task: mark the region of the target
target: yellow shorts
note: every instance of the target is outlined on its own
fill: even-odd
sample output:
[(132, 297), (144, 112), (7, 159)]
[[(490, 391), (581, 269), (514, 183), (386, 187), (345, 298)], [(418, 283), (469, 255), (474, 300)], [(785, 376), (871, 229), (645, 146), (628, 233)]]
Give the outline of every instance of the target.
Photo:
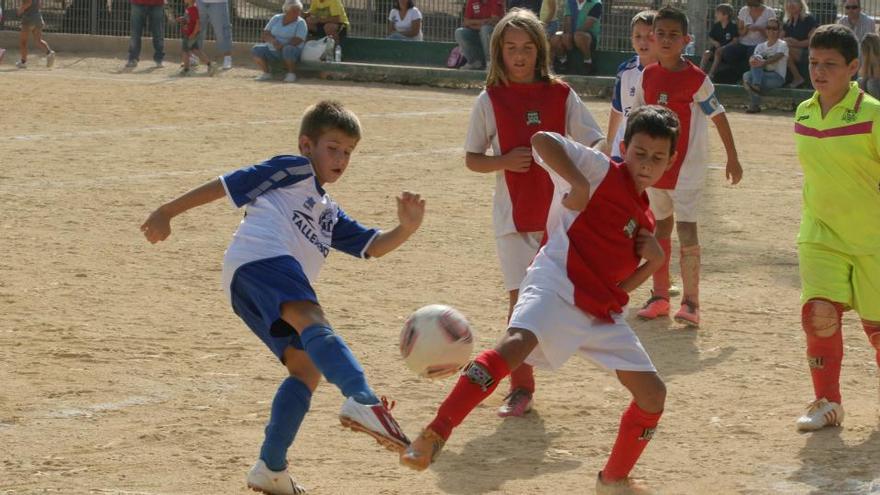
[(862, 319), (880, 322), (880, 255), (853, 255), (841, 252), (816, 243), (800, 243), (798, 247), (799, 265), (802, 287), (801, 302), (816, 298), (822, 298), (841, 303), (857, 312)]

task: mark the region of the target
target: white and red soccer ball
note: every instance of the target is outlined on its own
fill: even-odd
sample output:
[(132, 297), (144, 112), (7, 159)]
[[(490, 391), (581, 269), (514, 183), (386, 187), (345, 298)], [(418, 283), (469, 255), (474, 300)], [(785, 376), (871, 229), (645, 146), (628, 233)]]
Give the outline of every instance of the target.
[(432, 379), (443, 378), (454, 374), (470, 361), (473, 348), (473, 334), (466, 318), (457, 310), (448, 306), (435, 304), (422, 307), (408, 317), (400, 334), (400, 352), (407, 366), (419, 376)]

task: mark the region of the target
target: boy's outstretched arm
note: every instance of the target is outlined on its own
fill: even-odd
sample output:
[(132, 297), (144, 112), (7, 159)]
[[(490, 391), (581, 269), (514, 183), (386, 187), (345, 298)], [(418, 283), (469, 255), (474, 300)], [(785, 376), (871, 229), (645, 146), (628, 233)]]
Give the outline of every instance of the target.
[(743, 170), (739, 162), (731, 129), (725, 113), (720, 113), (712, 118), (714, 123), (727, 153), (726, 173), (726, 177), (733, 186), (739, 183), (743, 174)]
[(631, 292), (637, 288), (662, 266), (665, 260), (665, 256), (662, 248), (652, 233), (645, 229), (640, 229), (637, 235), (636, 244), (636, 251), (639, 256), (647, 261), (640, 266), (627, 278), (622, 281), (618, 286), (626, 292)]
[(209, 203), (225, 196), (226, 192), (220, 179), (217, 178), (202, 185), (161, 206), (154, 211), (150, 215), (140, 228), (149, 242), (154, 244), (167, 238), (171, 232), (170, 222), (172, 218), (193, 208)]
[(546, 165), (567, 182), (571, 185), (571, 191), (563, 198), (562, 203), (566, 208), (576, 211), (581, 211), (586, 208), (590, 195), (590, 185), (586, 178), (571, 160), (562, 144), (546, 132), (537, 132), (531, 139), (532, 148), (538, 153)]
[(384, 232), (377, 236), (369, 246), (366, 253), (369, 257), (380, 257), (400, 247), (420, 226), (424, 216), (425, 208), (425, 200), (421, 199), (420, 195), (404, 191), (401, 196), (396, 198), (399, 225), (388, 232)]

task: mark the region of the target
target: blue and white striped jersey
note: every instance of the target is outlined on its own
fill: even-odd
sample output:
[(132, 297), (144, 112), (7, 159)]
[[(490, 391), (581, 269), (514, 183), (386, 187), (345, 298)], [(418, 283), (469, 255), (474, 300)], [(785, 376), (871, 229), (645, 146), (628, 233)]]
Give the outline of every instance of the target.
[(623, 114), (623, 118), (618, 129), (608, 129), (608, 135), (614, 135), (611, 150), (612, 157), (617, 161), (621, 161), (619, 146), (623, 139), (626, 127), (628, 114), (633, 108), (637, 89), (640, 84), (642, 68), (638, 55), (636, 55), (631, 58), (619, 66), (617, 73), (612, 101), (612, 111)]
[(246, 207), (245, 214), (225, 254), (223, 268), (223, 283), (228, 295), (234, 272), (242, 265), (254, 261), (288, 255), (294, 257), (300, 264), (309, 281), (314, 283), (331, 248), (359, 257), (364, 257), (368, 246), (379, 233), (378, 229), (368, 229), (347, 216), (317, 182), (311, 163), (306, 157), (281, 155), (261, 163), (225, 174), (220, 179), (234, 207)]

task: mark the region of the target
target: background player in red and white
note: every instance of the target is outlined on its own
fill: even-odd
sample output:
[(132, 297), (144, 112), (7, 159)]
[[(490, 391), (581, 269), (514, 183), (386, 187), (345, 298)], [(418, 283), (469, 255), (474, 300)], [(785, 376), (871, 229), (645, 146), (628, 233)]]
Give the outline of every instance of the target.
[(677, 146), (677, 158), (674, 164), (655, 185), (648, 189), (652, 210), (657, 220), (656, 236), (666, 255), (664, 265), (654, 274), (652, 296), (638, 313), (640, 318), (649, 319), (670, 315), (669, 293), (670, 283), (669, 267), (672, 228), (676, 225), (680, 246), (680, 260), (682, 284), (682, 304), (675, 316), (676, 321), (695, 327), (699, 326), (699, 289), (700, 249), (697, 228), (697, 221), (705, 174), (709, 160), (708, 139), (708, 118), (712, 119), (727, 153), (726, 177), (734, 185), (741, 180), (742, 172), (730, 127), (722, 106), (716, 97), (713, 83), (698, 67), (680, 55), (690, 40), (688, 34), (688, 18), (684, 12), (668, 6), (658, 10), (653, 26), (655, 47), (658, 63), (645, 67), (636, 95), (636, 105), (655, 104), (666, 106), (676, 113), (681, 124), (681, 133)]
[(454, 428), (483, 400), (492, 394), (499, 381), (523, 362), (557, 370), (575, 353), (615, 372), (619, 380), (633, 394), (633, 401), (622, 416), (618, 436), (608, 460), (597, 481), (598, 493), (613, 493), (632, 486), (629, 474), (653, 434), (664, 408), (666, 389), (643, 346), (623, 317), (629, 293), (646, 280), (663, 263), (664, 253), (652, 234), (654, 223), (645, 189), (658, 181), (673, 162), (679, 126), (673, 111), (653, 105), (632, 112), (621, 148), (625, 163), (610, 162), (604, 154), (552, 132), (538, 132), (532, 139), (536, 161), (548, 170), (555, 189), (547, 224), (547, 240), (528, 270), (507, 331), (493, 349), (482, 352), (467, 367), (433, 419), (401, 457), (401, 463), (419, 471), (427, 468), (439, 453)]
[[(596, 121), (573, 90), (551, 73), (549, 46), (543, 26), (533, 12), (523, 9), (513, 9), (497, 24), (490, 43), (492, 60), (502, 62), (492, 64), (487, 75), (486, 88), (478, 97), (473, 109), (465, 143), (466, 165), (471, 171), (496, 174), (496, 187), (493, 204), (493, 224), (505, 288), (509, 293), (509, 314), (517, 300), (520, 284), (541, 243), (554, 187), (547, 173), (533, 162), (530, 140), (537, 131), (550, 131), (569, 136), (576, 141), (593, 147), (605, 138)], [(520, 416), (530, 409), (535, 384), (531, 366), (525, 365), (512, 374), (510, 392), (499, 412), (500, 416)], [(485, 154), (491, 147), (492, 155)]]

